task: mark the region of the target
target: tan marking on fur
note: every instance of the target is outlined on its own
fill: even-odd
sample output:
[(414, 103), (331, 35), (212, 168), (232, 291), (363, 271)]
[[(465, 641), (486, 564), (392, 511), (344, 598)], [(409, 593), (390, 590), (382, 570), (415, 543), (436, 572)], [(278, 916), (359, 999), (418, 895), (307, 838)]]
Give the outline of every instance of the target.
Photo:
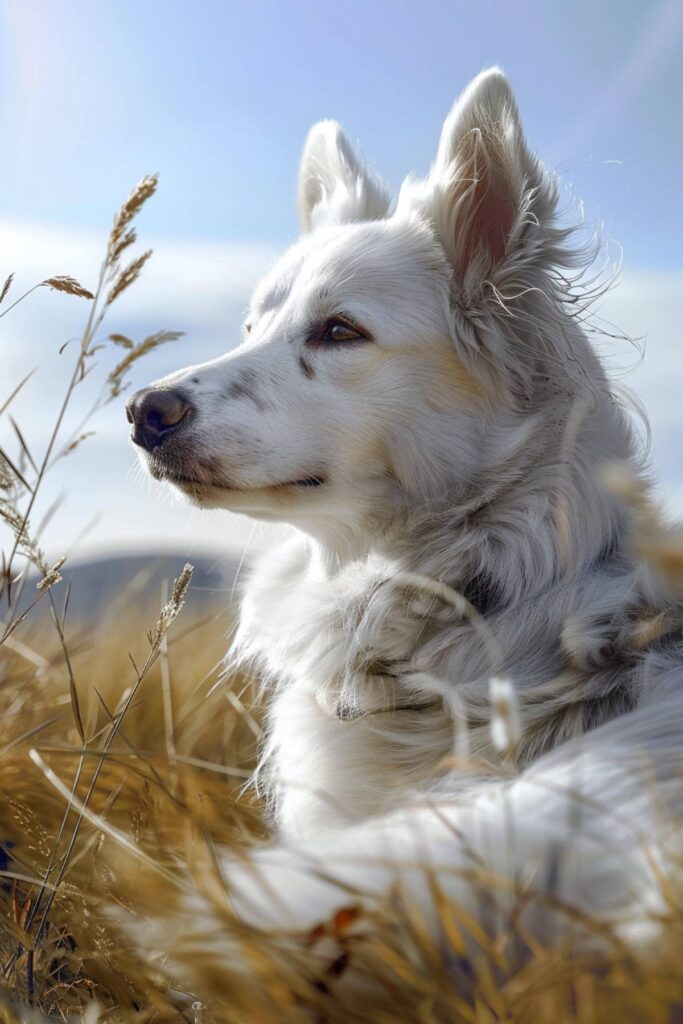
[(367, 387), (369, 381), (391, 360), (409, 361), (414, 363), (414, 380), (423, 386), (423, 398), (438, 411), (449, 411), (456, 405), (491, 403), (495, 397), (481, 382), (474, 378), (457, 354), (450, 338), (442, 341), (408, 350), (383, 348), (379, 346), (366, 347), (363, 360), (339, 370), (336, 376), (336, 382), (343, 387), (354, 388)]
[(392, 465), (385, 438), (365, 431), (359, 431), (351, 426), (344, 433), (344, 458), (345, 464), (352, 467), (357, 466), (369, 467), (374, 465), (388, 468)]
[(677, 626), (674, 616), (668, 611), (662, 611), (633, 623), (629, 646), (634, 650), (643, 650), (652, 644), (673, 631)]
[[(482, 383), (473, 376), (457, 354), (449, 340), (446, 346), (441, 344), (429, 349), (428, 361), (430, 366), (434, 371), (434, 390), (428, 397), (429, 403), (440, 412), (452, 409), (454, 403), (462, 404), (463, 400), (468, 404), (487, 404), (495, 397), (487, 392)], [(420, 353), (420, 357), (424, 359), (424, 353)]]
[(354, 361), (345, 366), (337, 368), (334, 375), (335, 382), (342, 387), (352, 389), (358, 389), (367, 385), (376, 373), (380, 372), (387, 359), (395, 357), (396, 353), (375, 345), (363, 345), (363, 358)]

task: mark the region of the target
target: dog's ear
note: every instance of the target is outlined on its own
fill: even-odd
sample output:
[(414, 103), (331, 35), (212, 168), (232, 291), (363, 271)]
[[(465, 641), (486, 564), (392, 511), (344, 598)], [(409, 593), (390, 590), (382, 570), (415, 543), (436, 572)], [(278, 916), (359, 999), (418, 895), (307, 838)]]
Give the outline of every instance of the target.
[(526, 146), (516, 103), (507, 80), (499, 68), (492, 68), (475, 78), (456, 102), (444, 124), (435, 161), (421, 194), (454, 269), (456, 281), (470, 298), (520, 243), (530, 226), (542, 227), (554, 209), (554, 195), (549, 195), (544, 170)]
[(333, 121), (322, 121), (312, 127), (305, 144), (300, 165), (297, 204), (301, 231), (308, 232), (319, 226), (380, 219), (387, 214), (390, 203), (390, 194), (384, 183), (355, 151), (339, 124)]

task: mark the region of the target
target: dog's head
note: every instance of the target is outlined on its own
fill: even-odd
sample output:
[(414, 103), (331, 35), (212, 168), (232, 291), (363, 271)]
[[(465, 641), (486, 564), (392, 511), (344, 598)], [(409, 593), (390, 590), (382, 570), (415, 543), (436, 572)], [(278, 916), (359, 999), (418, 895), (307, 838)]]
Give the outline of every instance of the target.
[[(256, 290), (244, 323), (242, 344), (219, 359), (179, 371), (134, 395), (127, 406), (133, 436), (153, 477), (169, 482), (198, 504), (294, 522), (311, 529), (326, 520), (347, 528), (382, 509), (442, 495), (446, 489), (471, 486), (481, 469), (491, 424), (497, 423), (497, 446), (502, 446), (501, 416), (513, 433), (515, 418), (527, 413), (529, 381), (537, 376), (547, 341), (537, 344), (540, 303), (552, 301), (560, 231), (551, 226), (556, 193), (535, 158), (527, 150), (513, 97), (503, 75), (495, 69), (479, 76), (460, 98), (446, 120), (433, 167), (425, 180), (407, 180), (393, 209), (386, 187), (357, 155), (336, 123), (323, 121), (311, 130), (301, 162), (298, 202), (302, 236)], [(525, 316), (525, 309), (535, 309), (535, 324)]]

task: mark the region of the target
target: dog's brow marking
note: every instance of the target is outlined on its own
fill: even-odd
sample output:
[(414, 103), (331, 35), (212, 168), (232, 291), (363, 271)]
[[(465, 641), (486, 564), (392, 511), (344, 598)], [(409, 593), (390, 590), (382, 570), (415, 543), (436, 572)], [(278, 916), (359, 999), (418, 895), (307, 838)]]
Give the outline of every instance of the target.
[(313, 367), (309, 364), (303, 356), (299, 356), (299, 364), (304, 374), (308, 379), (312, 379), (315, 375), (315, 371)]
[(256, 375), (250, 371), (243, 371), (239, 378), (232, 382), (225, 388), (223, 393), (225, 398), (245, 398), (254, 402), (259, 409), (263, 409), (264, 406), (255, 389)]
[(242, 397), (253, 398), (252, 394), (246, 385), (242, 382), (236, 381), (227, 386), (224, 393), (226, 397), (233, 397), (235, 398)]

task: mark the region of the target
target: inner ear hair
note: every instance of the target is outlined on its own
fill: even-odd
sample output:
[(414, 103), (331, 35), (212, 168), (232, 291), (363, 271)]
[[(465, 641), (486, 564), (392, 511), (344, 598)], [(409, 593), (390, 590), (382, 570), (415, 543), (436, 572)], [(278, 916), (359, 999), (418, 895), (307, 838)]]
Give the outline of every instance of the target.
[(448, 223), (441, 226), (447, 228), (454, 243), (454, 269), (462, 277), (473, 263), (481, 263), (485, 275), (504, 258), (515, 220), (520, 198), (515, 192), (499, 133), (502, 129), (502, 125), (488, 125), (483, 128), (472, 128), (460, 141), (457, 158), (452, 169), (452, 179), (448, 184), (450, 192), (445, 213)]

